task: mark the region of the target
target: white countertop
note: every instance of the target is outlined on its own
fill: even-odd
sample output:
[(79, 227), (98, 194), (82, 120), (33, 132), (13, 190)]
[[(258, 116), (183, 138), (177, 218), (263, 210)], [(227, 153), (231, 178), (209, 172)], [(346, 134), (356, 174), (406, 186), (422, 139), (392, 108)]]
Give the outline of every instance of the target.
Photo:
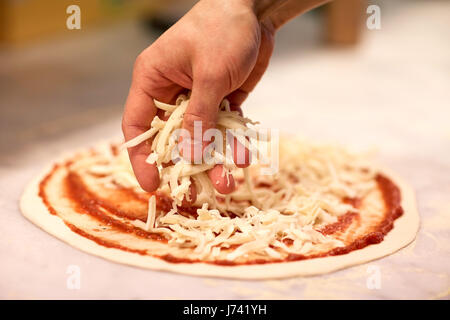
[[(386, 298), (448, 298), (450, 285), (450, 46), (448, 39), (450, 3), (442, 2), (414, 3), (404, 8), (386, 6), (381, 30), (368, 32), (362, 45), (355, 50), (329, 50), (319, 47), (303, 51), (278, 49), (266, 76), (244, 106), (244, 111), (251, 118), (260, 120), (264, 126), (278, 128), (283, 132), (299, 134), (315, 140), (337, 142), (359, 148), (377, 147), (378, 160), (403, 176), (416, 189), (421, 227), (416, 241), (408, 247), (386, 258), (323, 276), (266, 281), (239, 281), (203, 278), (141, 269), (113, 263), (79, 251), (49, 235), (23, 218), (18, 207), (18, 200), (25, 185), (42, 167), (61, 153), (120, 135), (120, 100), (105, 113), (105, 108), (93, 109), (81, 114), (66, 112), (57, 117), (25, 130), (9, 131), (0, 160), (0, 298), (50, 299), (55, 298), (153, 299), (158, 298), (178, 299), (347, 298), (375, 299)], [(67, 270), (70, 265), (79, 266), (81, 274), (80, 290), (67, 289)], [(369, 289), (366, 283), (375, 270), (380, 272), (381, 285), (380, 289)], [(280, 46), (296, 45), (284, 40), (296, 34), (287, 31), (280, 35)], [(64, 135), (51, 134), (64, 131), (67, 126), (69, 132)], [(14, 148), (15, 141), (20, 141), (19, 147)], [(72, 129), (79, 122), (78, 129)]]

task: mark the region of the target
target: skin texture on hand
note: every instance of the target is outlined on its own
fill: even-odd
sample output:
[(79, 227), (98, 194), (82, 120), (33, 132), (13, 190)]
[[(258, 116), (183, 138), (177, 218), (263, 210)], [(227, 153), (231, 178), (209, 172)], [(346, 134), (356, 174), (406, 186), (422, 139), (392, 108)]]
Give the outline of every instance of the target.
[[(128, 140), (146, 131), (157, 112), (153, 99), (172, 104), (179, 94), (188, 90), (192, 90), (190, 102), (184, 117), (183, 127), (193, 134), (194, 121), (202, 121), (202, 131), (215, 127), (217, 112), (221, 101), (226, 97), (230, 100), (232, 109), (241, 111), (239, 107), (260, 79), (267, 67), (273, 48), (274, 29), (269, 19), (260, 23), (250, 6), (241, 1), (218, 1), (211, 0), (198, 2), (188, 13), (138, 56), (135, 63), (132, 82), (126, 104), (122, 124), (125, 139)], [(128, 150), (133, 169), (142, 188), (147, 191), (155, 191), (160, 183), (158, 169), (145, 161), (150, 152), (150, 144), (144, 143)], [(228, 193), (234, 190), (234, 180), (229, 176), (231, 183), (227, 183), (228, 178), (222, 174), (222, 165), (217, 165), (208, 174), (217, 190), (222, 193)]]
[[(194, 121), (202, 121), (202, 132), (215, 127), (218, 108), (224, 97), (231, 102), (231, 109), (242, 113), (240, 106), (259, 81), (267, 68), (273, 50), (275, 30), (297, 15), (328, 1), (322, 0), (200, 0), (189, 12), (139, 55), (135, 62), (132, 82), (126, 104), (122, 124), (125, 140), (129, 140), (148, 130), (151, 122), (157, 112), (153, 99), (168, 103), (174, 103), (179, 94), (191, 89), (191, 96), (189, 105), (184, 116), (183, 128), (188, 130), (193, 138)], [(133, 169), (138, 181), (143, 189), (150, 192), (156, 190), (160, 183), (159, 174), (156, 166), (144, 162), (150, 152), (150, 144), (143, 143), (128, 150)], [(223, 165), (217, 165), (207, 173), (216, 190), (224, 194), (232, 192), (235, 186), (234, 179), (223, 174)], [(237, 166), (242, 167), (248, 166), (250, 159), (249, 151), (244, 148), (236, 148), (239, 144), (235, 139), (234, 160), (237, 164), (237, 150), (244, 150), (246, 162)], [(195, 144), (205, 148), (205, 142)], [(158, 116), (163, 119), (163, 113), (159, 111)]]

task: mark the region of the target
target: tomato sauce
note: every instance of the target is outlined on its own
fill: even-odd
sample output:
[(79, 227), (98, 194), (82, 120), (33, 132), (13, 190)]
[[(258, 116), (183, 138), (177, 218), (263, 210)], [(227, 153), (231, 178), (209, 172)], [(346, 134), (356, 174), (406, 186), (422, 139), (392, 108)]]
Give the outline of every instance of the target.
[[(206, 263), (228, 266), (247, 264), (260, 264), (295, 261), (330, 256), (342, 255), (383, 241), (384, 237), (393, 227), (395, 219), (399, 218), (404, 213), (401, 204), (401, 193), (399, 188), (386, 176), (378, 174), (376, 178), (377, 185), (382, 194), (386, 209), (384, 218), (372, 232), (357, 239), (350, 244), (343, 247), (335, 248), (329, 251), (313, 255), (289, 254), (286, 259), (271, 260), (257, 259), (243, 263), (225, 260), (218, 260)], [(161, 234), (148, 232), (104, 213), (101, 208), (106, 209), (117, 217), (130, 218), (129, 214), (115, 207), (113, 202), (100, 198), (91, 192), (84, 184), (82, 180), (76, 173), (69, 171), (64, 180), (65, 195), (72, 201), (75, 211), (81, 214), (87, 214), (109, 228), (126, 233), (131, 233), (138, 237), (164, 242), (168, 242)], [(65, 221), (66, 225), (74, 232), (103, 246), (145, 255), (153, 255), (146, 250), (137, 250), (119, 245), (88, 233)], [(325, 226), (319, 231), (326, 235), (345, 231), (355, 219), (359, 219), (359, 213), (349, 212), (338, 218), (337, 222)], [(57, 211), (50, 203), (45, 191), (46, 186), (53, 174), (61, 165), (55, 165), (51, 172), (42, 180), (39, 186), (39, 195), (50, 213), (57, 216)], [(172, 209), (172, 199), (156, 192), (157, 211), (166, 212)], [(154, 256), (168, 262), (175, 263), (197, 263), (203, 261), (175, 257), (169, 254), (162, 256)], [(123, 195), (131, 199), (147, 203), (148, 198), (136, 193), (130, 189), (122, 189)], [(185, 216), (196, 217), (198, 207), (178, 207), (179, 212)], [(344, 199), (344, 202), (350, 204), (356, 208), (360, 205), (361, 199)], [(291, 245), (292, 241), (284, 241), (286, 245)], [(71, 164), (66, 162), (67, 167)]]

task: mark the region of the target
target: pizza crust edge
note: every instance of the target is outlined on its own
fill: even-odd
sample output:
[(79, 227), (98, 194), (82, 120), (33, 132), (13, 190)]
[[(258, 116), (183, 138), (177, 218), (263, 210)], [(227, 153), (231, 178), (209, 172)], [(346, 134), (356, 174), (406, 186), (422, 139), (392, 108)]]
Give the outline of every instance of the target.
[(416, 204), (414, 189), (401, 178), (389, 170), (380, 167), (378, 172), (384, 174), (398, 186), (401, 192), (401, 205), (404, 211), (403, 215), (394, 221), (394, 228), (386, 235), (381, 243), (369, 246), (343, 255), (288, 262), (277, 263), (277, 267), (273, 269), (273, 263), (231, 266), (224, 266), (207, 263), (171, 263), (155, 257), (141, 255), (114, 248), (107, 248), (74, 232), (57, 216), (50, 213), (39, 196), (39, 184), (42, 180), (53, 168), (53, 164), (44, 170), (27, 185), (20, 200), (20, 209), (25, 217), (45, 231), (59, 239), (82, 251), (114, 262), (147, 269), (176, 272), (189, 275), (238, 279), (275, 279), (299, 276), (310, 276), (323, 274), (354, 266), (378, 259), (394, 253), (413, 242), (419, 229), (419, 215)]

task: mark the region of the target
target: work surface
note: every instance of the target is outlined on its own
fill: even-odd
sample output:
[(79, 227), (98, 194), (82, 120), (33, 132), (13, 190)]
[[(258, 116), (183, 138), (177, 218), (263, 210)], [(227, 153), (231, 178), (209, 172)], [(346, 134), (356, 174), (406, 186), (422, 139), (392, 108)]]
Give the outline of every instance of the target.
[[(450, 28), (447, 15), (449, 6), (441, 2), (441, 6), (410, 6), (383, 24), (383, 29), (368, 34), (363, 44), (355, 50), (329, 50), (318, 48), (300, 53), (277, 52), (266, 76), (244, 106), (246, 115), (261, 122), (264, 127), (278, 128), (282, 132), (299, 134), (315, 140), (340, 143), (360, 149), (376, 147), (378, 152), (377, 160), (396, 171), (413, 186), (417, 194), (421, 225), (417, 240), (408, 247), (388, 257), (359, 266), (322, 276), (264, 281), (239, 281), (194, 277), (135, 268), (110, 262), (79, 251), (45, 233), (21, 216), (18, 206), (18, 200), (27, 182), (59, 154), (120, 135), (120, 100), (114, 105), (77, 113), (76, 99), (69, 99), (72, 105), (54, 119), (41, 119), (40, 124), (25, 130), (3, 130), (0, 165), (0, 298), (46, 299), (50, 298), (161, 299), (247, 299), (360, 298), (364, 299), (395, 298), (448, 298), (450, 283), (450, 113), (449, 72), (450, 42), (441, 38)], [(80, 270), (80, 289), (72, 289), (67, 284), (73, 270)], [(281, 38), (294, 35), (280, 34), (280, 45), (289, 43)], [(64, 106), (64, 101), (55, 88), (60, 103)], [(0, 98), (2, 104), (9, 103), (8, 99)], [(34, 115), (39, 118), (39, 110), (32, 110)]]

